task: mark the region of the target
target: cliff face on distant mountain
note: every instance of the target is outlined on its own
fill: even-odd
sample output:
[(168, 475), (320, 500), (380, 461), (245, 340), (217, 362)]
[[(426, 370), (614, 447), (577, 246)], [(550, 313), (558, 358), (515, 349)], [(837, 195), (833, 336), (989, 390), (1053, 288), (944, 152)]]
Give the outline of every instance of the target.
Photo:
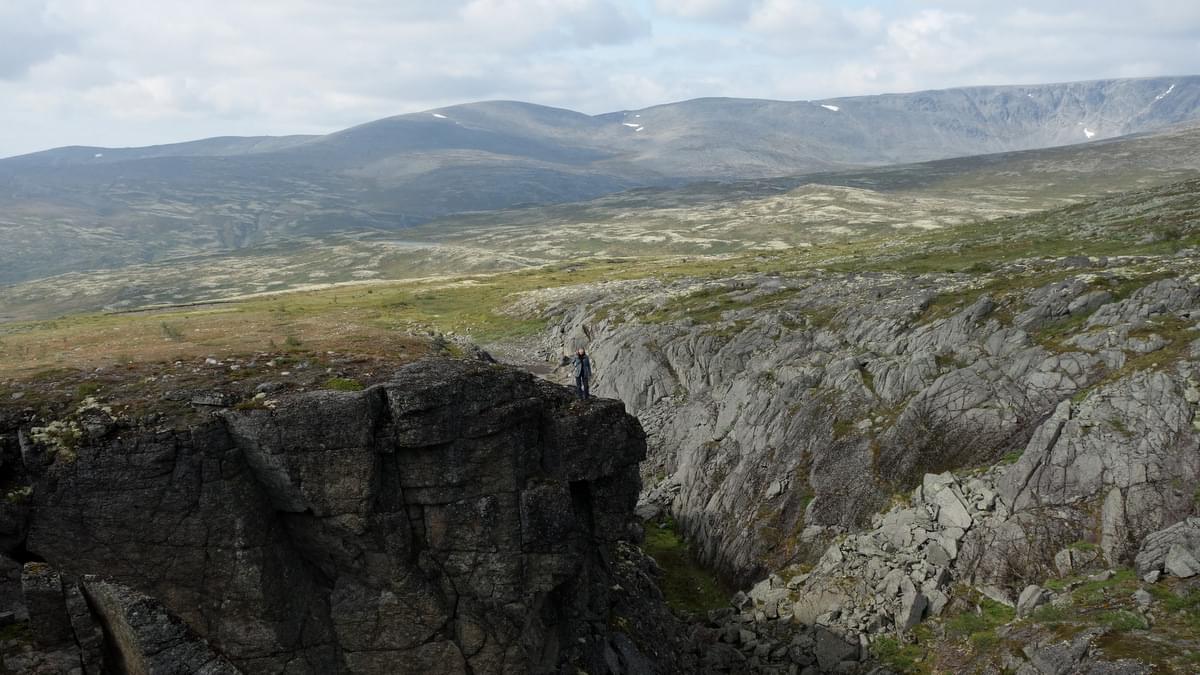
[[(522, 373), (480, 363), (432, 360), (403, 368), (390, 383), (359, 392), (299, 394), (219, 413), (207, 421), (180, 428), (137, 428), (101, 406), (86, 406), (58, 425), (31, 426), (17, 417), (4, 422), (2, 476), (11, 496), (0, 505), (3, 550), (17, 559), (49, 562), (62, 581), (26, 564), (26, 573), (50, 590), (37, 596), (62, 604), (59, 588), (86, 595), (110, 646), (127, 663), (157, 664), (146, 672), (233, 668), (246, 672), (499, 673), (550, 672), (567, 663), (596, 673), (639, 656), (631, 643), (609, 644), (609, 622), (614, 608), (613, 550), (619, 540), (637, 537), (630, 520), (640, 485), (636, 467), (644, 454), (644, 433), (618, 402), (573, 403), (569, 392)], [(27, 608), (31, 615), (52, 617), (41, 606)]]
[(983, 87), (830, 100), (789, 102), (730, 99), (702, 99), (598, 116), (513, 102), (484, 102), (389, 118), (320, 137), (216, 139), (146, 149), (65, 148), (0, 160), (0, 228), (9, 244), (0, 253), (0, 283), (11, 283), (71, 271), (112, 268), (182, 256), (232, 250), (299, 236), (391, 231), (438, 216), (528, 204), (578, 201), (638, 186), (674, 185), (695, 180), (753, 178), (928, 160), (1084, 142), (1159, 129), (1200, 119), (1200, 77), (1177, 77), (1029, 86)]

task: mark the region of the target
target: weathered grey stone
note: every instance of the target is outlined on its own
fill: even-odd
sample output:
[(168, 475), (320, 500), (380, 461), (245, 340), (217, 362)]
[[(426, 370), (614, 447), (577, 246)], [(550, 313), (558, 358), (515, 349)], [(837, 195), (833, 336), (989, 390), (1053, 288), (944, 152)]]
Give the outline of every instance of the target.
[(898, 631), (904, 632), (909, 630), (920, 623), (928, 606), (928, 598), (922, 593), (911, 587), (902, 594), (900, 606), (895, 616), (894, 622)]
[(1200, 573), (1200, 562), (1185, 546), (1175, 543), (1169, 549), (1164, 562), (1164, 572), (1179, 578), (1189, 578)]
[(1087, 322), (1087, 326), (1109, 326), (1121, 324), (1141, 325), (1146, 319), (1172, 312), (1178, 312), (1195, 307), (1200, 299), (1200, 287), (1184, 279), (1172, 278), (1153, 282), (1139, 289), (1128, 299), (1101, 307)]
[(1060, 576), (1065, 577), (1073, 575), (1086, 568), (1098, 559), (1099, 555), (1097, 551), (1089, 549), (1073, 548), (1065, 548), (1056, 553), (1054, 559), (1055, 566)]
[(1161, 530), (1152, 533), (1145, 537), (1135, 559), (1135, 564), (1138, 574), (1144, 576), (1154, 571), (1162, 571), (1169, 551), (1175, 546), (1180, 546), (1188, 551), (1195, 557), (1200, 553), (1200, 518), (1193, 517), (1181, 521)]
[(830, 671), (843, 661), (853, 661), (858, 659), (859, 647), (857, 638), (852, 642), (829, 630), (818, 627), (816, 635), (815, 654), (818, 666), (823, 671)]
[[(1186, 494), (1174, 488), (1175, 481), (1200, 482), (1200, 440), (1190, 423), (1193, 413), (1177, 380), (1162, 372), (1140, 372), (1104, 386), (1075, 404), (1065, 400), (1034, 434), (1018, 462), (1006, 469), (998, 484), (1000, 500), (1012, 506), (1012, 514), (1004, 520), (993, 520), (972, 532), (956, 565), (974, 583), (1004, 583), (1012, 573), (1046, 576), (1056, 564), (1038, 542), (1053, 541), (1064, 543), (1087, 538), (1098, 529), (1101, 533), (1100, 549), (1109, 565), (1123, 564), (1134, 556), (1138, 544), (1191, 510)], [(1104, 497), (1098, 513), (1094, 507), (1096, 495)], [(1148, 562), (1138, 568), (1154, 566)]]
[(737, 591), (731, 599), (731, 605), (736, 610), (743, 610), (753, 606), (753, 601), (749, 595), (742, 591)]
[(937, 521), (944, 527), (952, 527), (964, 529), (970, 528), (973, 521), (966, 507), (953, 488), (946, 488), (933, 495), (933, 502), (939, 507)]
[(1138, 589), (1132, 596), (1139, 608), (1144, 609), (1142, 610), (1149, 608), (1153, 601), (1151, 594), (1144, 589)]
[(1028, 616), (1039, 607), (1052, 599), (1052, 594), (1047, 590), (1037, 585), (1029, 585), (1024, 588), (1017, 601), (1016, 610), (1017, 618), (1023, 618)]
[(949, 596), (945, 593), (936, 589), (929, 589), (924, 592), (928, 595), (929, 603), (927, 613), (930, 616), (939, 616), (949, 602)]

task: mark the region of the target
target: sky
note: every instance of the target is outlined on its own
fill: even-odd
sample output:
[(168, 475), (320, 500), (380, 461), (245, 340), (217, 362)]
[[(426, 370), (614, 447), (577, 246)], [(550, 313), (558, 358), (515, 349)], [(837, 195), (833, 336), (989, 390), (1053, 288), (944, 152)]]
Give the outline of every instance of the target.
[(0, 0), (0, 157), (65, 145), (132, 146), (228, 135), (324, 133), (387, 116), (477, 100), (516, 99), (595, 114), (705, 96), (730, 96), (795, 100), (985, 84), (1028, 84), (1109, 78), (1200, 73), (1200, 3), (1193, 0), (945, 0), (845, 0), (277, 0)]

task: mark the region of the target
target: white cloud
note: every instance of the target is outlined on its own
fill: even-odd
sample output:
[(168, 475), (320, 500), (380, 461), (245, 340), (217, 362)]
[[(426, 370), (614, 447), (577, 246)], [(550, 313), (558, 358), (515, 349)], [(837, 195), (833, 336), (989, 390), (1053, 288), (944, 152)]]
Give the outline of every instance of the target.
[(654, 6), (659, 14), (696, 20), (743, 20), (760, 4), (761, 0), (655, 0)]
[(60, 25), (60, 21), (50, 4), (44, 0), (5, 0), (0, 5), (0, 80), (10, 80), (24, 76), (32, 66), (49, 59), (62, 50), (69, 48), (73, 42), (72, 36)]
[(916, 15), (892, 23), (886, 28), (887, 42), (879, 51), (888, 61), (897, 62), (907, 69), (916, 69), (919, 73), (940, 72), (960, 70), (976, 58), (976, 46), (959, 31), (969, 26), (972, 20), (970, 16), (962, 13), (951, 13), (938, 10), (923, 10)]

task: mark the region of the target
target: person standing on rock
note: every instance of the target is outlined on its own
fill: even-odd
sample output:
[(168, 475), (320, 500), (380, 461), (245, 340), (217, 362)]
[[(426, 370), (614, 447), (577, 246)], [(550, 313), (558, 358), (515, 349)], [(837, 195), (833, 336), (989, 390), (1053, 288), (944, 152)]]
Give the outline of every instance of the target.
[(590, 358), (583, 348), (579, 348), (576, 353), (571, 362), (572, 368), (572, 373), (575, 379), (576, 391), (580, 400), (590, 399), (589, 383), (592, 373)]

